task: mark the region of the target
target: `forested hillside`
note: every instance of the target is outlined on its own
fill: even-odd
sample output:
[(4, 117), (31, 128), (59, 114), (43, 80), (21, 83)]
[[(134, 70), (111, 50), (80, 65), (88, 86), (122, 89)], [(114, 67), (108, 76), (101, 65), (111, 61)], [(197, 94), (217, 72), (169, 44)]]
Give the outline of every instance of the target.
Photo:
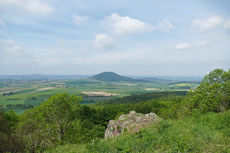
[[(13, 112), (6, 112), (2, 107), (0, 111), (0, 152), (24, 153), (25, 152), (58, 152), (62, 153), (77, 152), (95, 152), (99, 153), (106, 152), (121, 152), (125, 153), (138, 152), (147, 152), (145, 153), (157, 152), (229, 152), (230, 144), (230, 115), (229, 111), (230, 105), (230, 70), (226, 71), (220, 69), (216, 69), (205, 76), (200, 85), (195, 90), (190, 90), (187, 94), (184, 92), (162, 92), (150, 94), (135, 95), (104, 102), (99, 104), (81, 105), (82, 97), (65, 93), (57, 94), (54, 95), (40, 105), (28, 110), (20, 116)], [(126, 133), (119, 137), (107, 140), (103, 140), (105, 130), (110, 120), (118, 118), (120, 115), (128, 113), (133, 110), (142, 114), (153, 112), (162, 119), (159, 123), (147, 127), (136, 133)]]
[(92, 78), (100, 81), (113, 82), (117, 82), (124, 81), (133, 82), (137, 81), (137, 80), (123, 76), (117, 74), (113, 72), (104, 72), (93, 76)]

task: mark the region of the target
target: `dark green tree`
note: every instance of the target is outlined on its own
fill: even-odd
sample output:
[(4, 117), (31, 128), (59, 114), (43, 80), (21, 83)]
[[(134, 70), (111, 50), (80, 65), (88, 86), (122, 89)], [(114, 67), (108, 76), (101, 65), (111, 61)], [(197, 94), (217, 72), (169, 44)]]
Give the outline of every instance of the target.
[(0, 105), (0, 152), (3, 153), (7, 152), (16, 153), (20, 153), (24, 152), (24, 146), (20, 137), (19, 138), (15, 130), (18, 119), (18, 116), (14, 113), (16, 112), (4, 112), (3, 108)]
[(69, 138), (67, 137), (69, 129), (74, 121), (78, 119), (75, 113), (80, 107), (80, 101), (83, 99), (74, 95), (70, 95), (66, 93), (58, 94), (51, 97), (41, 105), (34, 108), (28, 111), (23, 114), (20, 121), (19, 130), (24, 138), (25, 143), (29, 152), (34, 152), (37, 150), (43, 151), (45, 148), (57, 145), (63, 144), (64, 142), (68, 142)]

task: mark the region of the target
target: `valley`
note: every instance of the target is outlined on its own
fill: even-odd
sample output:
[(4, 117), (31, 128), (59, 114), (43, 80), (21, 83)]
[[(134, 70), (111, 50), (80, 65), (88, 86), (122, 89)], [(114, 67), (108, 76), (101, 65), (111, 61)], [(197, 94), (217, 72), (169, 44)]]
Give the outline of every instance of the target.
[(69, 76), (51, 76), (36, 75), (36, 77), (26, 77), (12, 76), (7, 79), (0, 77), (0, 105), (2, 105), (8, 110), (13, 110), (19, 113), (23, 112), (27, 109), (39, 105), (51, 96), (57, 93), (61, 93), (65, 92), (69, 94), (74, 94), (78, 96), (82, 96), (83, 100), (80, 104), (90, 104), (127, 96), (131, 95), (167, 91), (187, 91), (194, 88), (199, 85), (199, 81), (190, 81), (162, 79), (158, 78), (144, 79), (135, 79), (119, 75), (115, 73), (111, 72), (104, 72), (91, 77), (81, 78), (72, 76), (72, 78)]

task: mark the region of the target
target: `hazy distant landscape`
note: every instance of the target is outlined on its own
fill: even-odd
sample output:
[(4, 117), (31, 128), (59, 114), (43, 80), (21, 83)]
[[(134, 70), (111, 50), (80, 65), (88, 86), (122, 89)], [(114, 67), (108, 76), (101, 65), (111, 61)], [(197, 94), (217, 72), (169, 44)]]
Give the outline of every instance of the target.
[(49, 98), (51, 96), (57, 93), (61, 93), (66, 92), (70, 94), (75, 94), (83, 97), (82, 104), (86, 104), (100, 102), (107, 100), (113, 99), (118, 97), (122, 97), (137, 94), (141, 94), (154, 92), (169, 91), (187, 91), (194, 88), (199, 85), (201, 80), (197, 79), (195, 80), (191, 76), (191, 82), (189, 77), (186, 78), (174, 77), (171, 81), (169, 76), (167, 79), (151, 77), (135, 79), (118, 75), (118, 74), (110, 72), (106, 72), (91, 77), (89, 76), (84, 76), (52, 75), (22, 75), (0, 76), (0, 103), (8, 110), (12, 109), (18, 112), (23, 112), (24, 110), (38, 105)]

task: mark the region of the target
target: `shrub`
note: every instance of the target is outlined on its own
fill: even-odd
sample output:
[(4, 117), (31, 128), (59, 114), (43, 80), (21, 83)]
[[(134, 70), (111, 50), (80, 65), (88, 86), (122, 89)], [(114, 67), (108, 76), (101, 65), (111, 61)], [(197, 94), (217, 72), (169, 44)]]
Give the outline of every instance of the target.
[(221, 69), (216, 69), (207, 75), (206, 75), (201, 83), (194, 91), (192, 90), (188, 93), (186, 101), (187, 101), (188, 112), (189, 111), (196, 109), (197, 109), (202, 112), (212, 111), (213, 112), (221, 112), (229, 109), (230, 107), (230, 68), (227, 72)]

